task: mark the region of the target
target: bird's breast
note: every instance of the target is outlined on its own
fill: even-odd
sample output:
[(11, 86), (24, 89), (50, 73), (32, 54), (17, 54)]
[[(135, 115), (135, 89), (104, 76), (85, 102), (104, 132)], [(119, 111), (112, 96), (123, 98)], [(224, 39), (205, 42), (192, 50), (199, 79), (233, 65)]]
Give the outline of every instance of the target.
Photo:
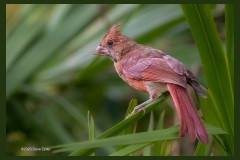
[(138, 80), (133, 79), (128, 77), (123, 74), (121, 64), (119, 63), (114, 63), (115, 68), (119, 76), (127, 83), (132, 87), (142, 92), (143, 92), (147, 93), (147, 89), (146, 89), (144, 81)]

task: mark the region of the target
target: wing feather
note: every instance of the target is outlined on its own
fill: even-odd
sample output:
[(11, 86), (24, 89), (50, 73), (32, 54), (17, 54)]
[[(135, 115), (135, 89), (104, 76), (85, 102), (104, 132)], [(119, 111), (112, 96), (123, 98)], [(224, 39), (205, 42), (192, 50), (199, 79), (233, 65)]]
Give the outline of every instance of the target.
[(187, 85), (186, 80), (186, 76), (182, 73), (181, 72), (181, 68), (176, 72), (164, 59), (160, 58), (141, 58), (143, 59), (139, 59), (135, 65), (133, 65), (130, 63), (123, 65), (123, 74), (130, 78), (132, 78), (138, 80), (152, 81), (156, 82), (167, 83), (171, 83), (179, 85), (186, 88)]

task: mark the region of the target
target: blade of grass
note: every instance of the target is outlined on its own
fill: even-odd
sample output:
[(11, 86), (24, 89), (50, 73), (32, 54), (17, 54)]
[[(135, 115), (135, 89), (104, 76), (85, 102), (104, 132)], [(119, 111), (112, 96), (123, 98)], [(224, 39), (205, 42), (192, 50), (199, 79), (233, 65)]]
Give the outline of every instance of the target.
[[(101, 139), (97, 139), (94, 141), (87, 141), (78, 143), (74, 143), (61, 145), (53, 146), (52, 149), (57, 149), (53, 152), (55, 153), (60, 152), (73, 151), (78, 150), (82, 150), (95, 148), (104, 147), (114, 146), (123, 145), (127, 145), (141, 143), (146, 143), (153, 142), (161, 140), (170, 140), (179, 138), (178, 134), (179, 128), (179, 126), (174, 126), (167, 129), (157, 130), (148, 132), (144, 132), (128, 135), (117, 136), (108, 138)], [(210, 134), (226, 134), (226, 132), (225, 132), (219, 128), (214, 127), (209, 125), (206, 125), (206, 129), (209, 135)]]
[(162, 142), (161, 145), (160, 155), (162, 156), (166, 156), (167, 154), (168, 149), (167, 151), (167, 149), (169, 145), (170, 142), (171, 144), (171, 141), (166, 140)]
[[(49, 67), (44, 67), (43, 65), (43, 70), (37, 75), (37, 79), (57, 79), (63, 75), (65, 75), (75, 69), (84, 68), (88, 64), (92, 62), (93, 54), (94, 50), (101, 40), (106, 29), (106, 23), (103, 22), (101, 16), (97, 16), (92, 23), (87, 26), (89, 27), (84, 28), (80, 33), (67, 44), (64, 47), (61, 51), (48, 62)], [(106, 12), (105, 17), (111, 24), (117, 23), (119, 20), (132, 12), (140, 5), (138, 4), (123, 4), (119, 5), (116, 5)], [(81, 77), (82, 73), (78, 71), (79, 72), (75, 73), (80, 75), (77, 77)], [(70, 57), (68, 53), (72, 53)], [(60, 61), (57, 63), (56, 65), (56, 61)]]
[(136, 144), (128, 146), (108, 156), (127, 156), (141, 149), (150, 145), (152, 144), (150, 143), (144, 143), (140, 144)]
[(54, 109), (53, 111), (50, 107), (49, 109), (42, 110), (43, 118), (44, 116), (46, 124), (45, 126), (47, 130), (50, 130), (48, 131), (53, 133), (52, 134), (56, 136), (57, 139), (63, 143), (75, 142), (74, 141), (76, 140), (73, 137), (67, 130), (63, 125), (58, 119), (54, 113)]
[(52, 15), (51, 15), (49, 19), (48, 24), (46, 24), (46, 27), (48, 32), (53, 30), (59, 26), (57, 25), (61, 25), (61, 23), (67, 15), (68, 12), (72, 9), (73, 9), (73, 4), (59, 4), (54, 7), (54, 10)]
[[(233, 155), (233, 128), (233, 117), (234, 119), (233, 110), (233, 91), (232, 87), (230, 74), (227, 69), (224, 52), (211, 14), (211, 11), (208, 5), (197, 5), (193, 4), (191, 5), (182, 5), (183, 11), (188, 22), (192, 33), (197, 45), (201, 58), (203, 64), (203, 68), (207, 82), (209, 90), (213, 98), (214, 103), (214, 107), (215, 114), (219, 114), (219, 121), (222, 128), (230, 134), (223, 136), (227, 138), (224, 142), (229, 151), (229, 154)], [(204, 117), (208, 117), (208, 114), (204, 114)], [(213, 118), (212, 116), (208, 118)]]
[[(29, 94), (39, 99), (44, 100), (50, 102), (55, 105), (56, 105), (62, 109), (65, 113), (70, 115), (78, 124), (79, 125), (84, 128), (84, 131), (88, 129), (87, 122), (87, 117), (82, 114), (82, 113), (77, 110), (75, 106), (72, 105), (69, 101), (64, 98), (60, 96), (55, 96), (42, 92), (37, 91), (36, 89), (30, 86), (26, 85), (21, 85), (21, 87), (20, 87), (23, 92), (24, 93)], [(94, 129), (98, 132), (99, 132), (97, 128)]]
[[(125, 118), (131, 113), (135, 106), (137, 106), (137, 100), (136, 99), (132, 99), (130, 102), (125, 115)], [(131, 134), (133, 131), (133, 125), (130, 126), (123, 131), (120, 135), (124, 135)], [(121, 150), (127, 146), (118, 146), (116, 149), (116, 151)]]
[(227, 150), (223, 143), (221, 137), (220, 139), (220, 135), (214, 135), (215, 142), (214, 140), (213, 142), (214, 146), (218, 149), (220, 154), (224, 156), (227, 156), (228, 154), (226, 150)]
[(173, 139), (177, 139), (178, 137), (178, 131), (179, 127), (175, 127), (177, 126), (162, 130), (158, 130), (149, 132), (144, 132), (128, 135), (117, 136), (113, 137), (96, 140), (93, 142), (87, 141), (85, 142), (75, 143), (64, 145), (54, 146), (57, 148), (61, 148), (54, 151), (55, 153), (59, 152), (72, 151), (76, 150), (76, 148), (81, 149), (89, 149), (97, 147), (105, 147), (121, 145), (127, 145), (141, 143), (152, 142), (160, 140)]
[(233, 77), (234, 75), (233, 70), (234, 70), (233, 66), (234, 62), (233, 57), (234, 59), (234, 8), (233, 4), (225, 4), (225, 19), (226, 37), (226, 55), (228, 68), (231, 75), (231, 81), (233, 86), (234, 84), (234, 80), (233, 82), (234, 77)]
[[(154, 129), (154, 120), (153, 111), (151, 111), (150, 116), (149, 124), (148, 129), (148, 131), (153, 131)], [(151, 145), (149, 145), (143, 149), (143, 156), (151, 156)]]
[[(54, 134), (53, 133), (49, 134), (49, 131), (45, 128), (42, 127), (41, 123), (40, 123), (38, 118), (35, 116), (31, 114), (26, 110), (24, 105), (20, 102), (17, 100), (12, 100), (11, 104), (12, 110), (13, 113), (10, 114), (16, 114), (16, 118), (18, 118), (22, 121), (17, 122), (20, 124), (23, 123), (24, 125), (29, 127), (36, 131), (36, 133), (37, 133), (48, 138), (48, 139), (54, 143), (59, 143), (63, 141), (58, 141)], [(11, 113), (6, 112), (7, 116)], [(41, 114), (41, 113), (42, 112), (38, 113)]]
[[(153, 151), (152, 155), (153, 153), (153, 156), (161, 156), (161, 148), (162, 150), (161, 146), (162, 146), (164, 142), (162, 141), (158, 141), (160, 142), (155, 142), (154, 144)], [(155, 129), (163, 129), (163, 122), (165, 113), (165, 109), (161, 114), (159, 118), (158, 125), (157, 123), (157, 128)]]
[(198, 143), (194, 156), (204, 156), (206, 151), (206, 145), (203, 144), (199, 142)]
[(94, 130), (95, 126), (94, 128), (95, 124), (94, 126), (94, 121), (91, 115), (90, 116), (90, 112), (88, 112), (88, 127), (89, 131), (88, 129), (89, 133), (89, 140), (91, 140), (91, 141), (95, 139), (95, 128)]
[[(94, 125), (94, 121), (91, 115), (90, 114), (89, 110), (88, 112), (88, 126), (89, 136), (89, 140), (92, 141), (95, 139), (95, 132)], [(92, 153), (91, 156), (94, 156), (96, 154)]]
[[(6, 71), (8, 72), (11, 67), (15, 65), (14, 63), (23, 53), (25, 48), (30, 46), (31, 45), (33, 40), (40, 34), (43, 29), (43, 27), (47, 18), (45, 18), (47, 17), (42, 15), (45, 13), (49, 13), (50, 10), (51, 12), (51, 8), (45, 7), (41, 7), (31, 6), (31, 8), (37, 8), (34, 10), (30, 9), (29, 15), (24, 18), (26, 19), (21, 19), (21, 20), (18, 25), (11, 37), (7, 38), (6, 47)], [(43, 20), (39, 21), (40, 17)]]
[[(37, 9), (38, 5), (36, 4), (24, 4), (26, 5), (21, 5), (21, 10), (19, 10), (18, 14), (14, 15), (14, 18), (13, 16), (11, 22), (12, 24), (11, 25), (7, 25), (6, 32), (7, 32), (6, 35), (6, 39), (11, 39), (11, 37), (15, 32), (18, 28), (17, 26), (19, 26), (23, 23), (24, 23), (25, 18), (31, 14), (32, 14), (32, 11)], [(7, 4), (7, 6), (11, 5), (13, 4)], [(13, 5), (15, 5), (14, 3)]]
[[(28, 50), (14, 66), (9, 72), (6, 77), (6, 97), (8, 98), (15, 89), (20, 84), (25, 80), (40, 66), (51, 56), (55, 53), (56, 53), (56, 50), (60, 49), (62, 45), (66, 43), (71, 37), (74, 37), (77, 32), (83, 28), (86, 24), (90, 22), (92, 18), (94, 18), (97, 13), (97, 6), (95, 5), (86, 5), (81, 7), (83, 9), (75, 10), (75, 14), (70, 17), (67, 18), (62, 25), (57, 28), (52, 32), (43, 37), (39, 43)], [(76, 18), (76, 14), (80, 16), (81, 16), (81, 21), (77, 21)], [(37, 61), (33, 61), (33, 59), (37, 59)], [(71, 28), (70, 29), (69, 24), (71, 24)], [(50, 46), (48, 47), (46, 49), (46, 46)], [(52, 44), (53, 45), (48, 45), (48, 44)], [(88, 15), (87, 17), (84, 15)], [(21, 71), (24, 70), (24, 72)], [(68, 28), (67, 30), (65, 29)], [(61, 34), (64, 33), (66, 34)]]
[(128, 107), (124, 118), (125, 118), (133, 111), (134, 107), (138, 106), (137, 105), (137, 100), (136, 99), (132, 99), (130, 102)]
[[(168, 98), (168, 95), (162, 95), (161, 97), (154, 102), (146, 106), (145, 114), (142, 114), (142, 112), (139, 112), (135, 114), (127, 119), (125, 119), (119, 123), (117, 124), (113, 127), (106, 131), (96, 138), (97, 140), (109, 137), (114, 136), (120, 133), (128, 127), (135, 123), (136, 122), (148, 113), (155, 107), (158, 102), (161, 102), (166, 99), (167, 96)], [(77, 156), (88, 155), (92, 153), (92, 152), (96, 150), (97, 149), (92, 149), (90, 150), (77, 150), (71, 153), (70, 155), (73, 156)]]
[(205, 156), (211, 156), (212, 151), (213, 147), (213, 136), (209, 136), (209, 143), (206, 147)]
[[(147, 5), (140, 9), (136, 14), (132, 16), (131, 21), (130, 21), (125, 25), (123, 29), (123, 33), (134, 39), (139, 37), (139, 36), (147, 34), (150, 30), (152, 30), (169, 23), (169, 22), (173, 21), (173, 22), (180, 17), (183, 17), (183, 15), (179, 6), (180, 5), (175, 4), (171, 5), (161, 4), (156, 4), (152, 5)], [(156, 18), (155, 16), (162, 16), (160, 17), (162, 18)], [(143, 25), (147, 23), (149, 25)], [(128, 28), (128, 30), (124, 29)], [(151, 15), (156, 15), (154, 16)], [(164, 16), (161, 15), (166, 15)], [(142, 20), (145, 19), (144, 21)], [(147, 37), (150, 38), (152, 37)]]

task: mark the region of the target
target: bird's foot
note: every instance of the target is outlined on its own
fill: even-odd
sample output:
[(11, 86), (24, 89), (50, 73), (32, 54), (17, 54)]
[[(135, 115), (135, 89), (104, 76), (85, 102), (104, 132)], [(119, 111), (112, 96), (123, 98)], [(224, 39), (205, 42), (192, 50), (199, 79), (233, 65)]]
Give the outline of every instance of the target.
[(141, 105), (136, 106), (133, 110), (126, 118), (126, 119), (138, 112), (141, 111), (143, 111), (145, 114), (145, 105), (139, 104)]

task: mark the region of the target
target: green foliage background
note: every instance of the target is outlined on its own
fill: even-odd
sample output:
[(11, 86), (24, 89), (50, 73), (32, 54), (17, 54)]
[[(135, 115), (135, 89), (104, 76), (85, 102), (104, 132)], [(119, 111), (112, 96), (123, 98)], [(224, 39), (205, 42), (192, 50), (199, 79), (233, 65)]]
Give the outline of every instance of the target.
[[(192, 155), (195, 151), (195, 155), (233, 155), (233, 139), (234, 135), (233, 110), (233, 5), (200, 5), (154, 4), (150, 5), (128, 4), (102, 5), (98, 4), (60, 5), (28, 5), (7, 5), (6, 64), (6, 74), (7, 148), (7, 155), (52, 155), (52, 152), (31, 152), (21, 151), (21, 147), (44, 147), (75, 142), (84, 142), (78, 144), (79, 148), (68, 145), (59, 147), (69, 151), (71, 155)], [(197, 77), (201, 85), (208, 89), (208, 99), (199, 99), (192, 95), (197, 105), (201, 104), (204, 119), (208, 124), (208, 131), (211, 135), (211, 143), (207, 146), (200, 144), (191, 144), (186, 137), (178, 141), (176, 124), (173, 120), (175, 116), (170, 98), (166, 101), (162, 102), (166, 97), (161, 100), (161, 104), (155, 106), (152, 113), (145, 116), (139, 114), (129, 120), (122, 121), (126, 112), (128, 103), (132, 98), (136, 98), (140, 102), (146, 101), (149, 96), (138, 92), (131, 88), (122, 81), (115, 72), (111, 60), (105, 57), (95, 57), (93, 54), (101, 39), (109, 27), (120, 22), (122, 33), (132, 38), (139, 43), (157, 48), (183, 62)], [(167, 135), (153, 140), (141, 141), (150, 130), (157, 130), (151, 132), (152, 136), (165, 134)], [(136, 140), (131, 142), (131, 138), (123, 136), (131, 136), (132, 129), (136, 132), (144, 132)], [(82, 151), (78, 150), (84, 145), (89, 148)], [(102, 141), (91, 141), (96, 137)], [(137, 102), (133, 101), (131, 107), (135, 106)], [(60, 153), (55, 155), (66, 155), (66, 153)], [(125, 125), (131, 128), (120, 127)], [(114, 135), (111, 140), (107, 138)], [(121, 121), (120, 125), (114, 125)], [(112, 130), (106, 130), (114, 126)], [(222, 84), (228, 82), (226, 86)], [(102, 148), (97, 150), (92, 148)]]

